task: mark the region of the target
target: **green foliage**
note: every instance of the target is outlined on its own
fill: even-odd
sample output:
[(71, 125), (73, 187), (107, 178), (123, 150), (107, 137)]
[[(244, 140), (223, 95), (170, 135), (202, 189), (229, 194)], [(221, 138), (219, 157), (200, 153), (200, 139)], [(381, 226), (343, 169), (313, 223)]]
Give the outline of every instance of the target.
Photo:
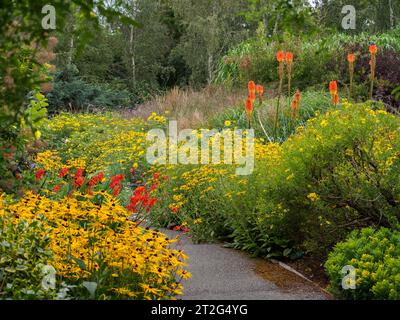
[(40, 220), (30, 223), (27, 221), (20, 221), (14, 225), (11, 218), (1, 215), (0, 216), (0, 299), (51, 299), (56, 297), (57, 291), (42, 285), (45, 274), (43, 274), (44, 266), (51, 264), (53, 256), (52, 252), (48, 247), (48, 238), (42, 236), (45, 230)]
[(364, 104), (344, 104), (336, 109), (329, 109), (324, 113), (318, 113), (316, 105), (310, 108), (310, 112), (314, 117), (306, 121), (307, 113), (303, 115), (304, 126), (298, 125), (295, 133), (289, 136), (282, 144), (262, 144), (258, 141), (255, 148), (256, 158), (255, 172), (247, 178), (235, 176), (232, 166), (201, 166), (197, 167), (171, 166), (164, 172), (170, 177), (164, 190), (169, 190), (158, 196), (166, 201), (158, 204), (152, 218), (163, 225), (171, 224), (187, 225), (195, 239), (202, 241), (218, 238), (228, 240), (236, 248), (240, 248), (265, 257), (284, 256), (295, 258), (303, 251), (324, 259), (328, 249), (345, 237), (356, 227), (379, 225), (395, 228), (400, 221), (399, 208), (400, 195), (398, 154), (400, 150), (399, 119), (383, 110)]
[[(328, 82), (333, 79), (343, 79), (342, 86), (346, 86), (348, 77), (347, 54), (354, 51), (364, 60), (368, 59), (368, 45), (372, 42), (376, 43), (379, 48), (378, 67), (384, 60), (386, 51), (400, 52), (400, 27), (384, 34), (372, 35), (365, 33), (356, 35), (336, 34), (331, 34), (321, 37), (314, 37), (309, 39), (301, 37), (286, 36), (280, 41), (276, 41), (266, 38), (253, 38), (232, 49), (219, 63), (215, 82), (245, 85), (250, 79), (260, 83), (270, 83), (278, 80), (278, 74), (276, 56), (278, 50), (292, 51), (294, 55), (294, 60), (292, 78), (292, 87), (303, 89), (310, 87), (315, 87), (326, 90)], [(368, 65), (360, 64), (357, 59), (355, 66), (358, 77), (354, 80), (365, 81), (369, 73)], [(357, 98), (364, 98), (363, 92), (356, 92)], [(343, 97), (348, 95), (347, 90), (339, 92)], [(381, 74), (377, 74), (379, 78), (385, 79), (385, 71)], [(365, 77), (360, 78), (363, 74)]]
[[(277, 135), (277, 141), (282, 142), (286, 140), (291, 135), (295, 133), (296, 127), (305, 125), (308, 120), (317, 114), (325, 112), (331, 105), (331, 100), (328, 93), (321, 91), (306, 91), (302, 96), (301, 102), (296, 114), (296, 117), (292, 117), (292, 110), (286, 97), (281, 100), (281, 111), (279, 117), (279, 123)], [(276, 98), (267, 100), (260, 103), (258, 100), (255, 104), (252, 120), (252, 127), (255, 131), (256, 137), (262, 138), (267, 141), (271, 141), (273, 137), (275, 114)], [(248, 128), (248, 123), (243, 101), (243, 104), (216, 115), (208, 121), (209, 128), (224, 129), (226, 120), (230, 120), (233, 126), (242, 129)]]
[[(365, 229), (353, 231), (345, 241), (336, 245), (334, 249), (330, 254), (325, 266), (328, 275), (330, 279), (330, 290), (337, 298), (346, 299), (357, 299), (400, 300), (400, 231), (383, 228), (376, 230), (372, 228), (365, 228)], [(342, 287), (342, 280), (345, 274), (341, 272), (344, 266), (351, 266), (355, 268), (356, 275), (355, 289), (350, 289), (344, 290)]]
[[(374, 110), (364, 105), (352, 105), (345, 103), (342, 108), (329, 111), (308, 121), (306, 127), (298, 127), (296, 134), (290, 137), (282, 146), (282, 159), (268, 174), (264, 183), (273, 189), (272, 195), (275, 195), (288, 211), (284, 218), (288, 235), (298, 243), (303, 243), (308, 250), (323, 253), (325, 249), (335, 243), (356, 226), (380, 225), (395, 227), (400, 219), (398, 203), (399, 195), (397, 152), (400, 148), (400, 142), (398, 133), (399, 119), (381, 110)], [(268, 196), (267, 203), (272, 198)]]
[[(397, 25), (398, 25), (398, 19), (400, 16), (400, 6), (398, 1), (388, 0), (332, 0), (328, 1), (321, 1), (315, 2), (317, 6), (315, 14), (317, 15), (321, 24), (327, 28), (331, 28), (333, 33), (336, 30), (354, 34), (362, 32), (367, 32), (371, 33), (382, 32), (390, 29)], [(355, 7), (357, 17), (355, 30), (343, 30), (342, 25), (342, 20), (345, 16), (342, 12), (342, 8), (347, 5), (351, 5)]]
[(117, 109), (132, 106), (135, 102), (135, 96), (129, 93), (127, 89), (121, 89), (116, 86), (105, 84), (88, 83), (82, 80), (78, 75), (77, 71), (74, 66), (70, 66), (63, 71), (56, 73), (54, 83), (54, 89), (47, 94), (49, 105), (49, 112), (52, 114), (67, 110), (76, 112), (83, 111), (83, 112), (107, 109)]
[(305, 34), (310, 33), (318, 29), (315, 18), (312, 14), (312, 9), (310, 5), (307, 1), (299, 0), (291, 1), (279, 0), (271, 2), (272, 1), (258, 0), (248, 0), (247, 8), (243, 14), (246, 18), (246, 22), (250, 24), (255, 24), (258, 32), (265, 37), (275, 36), (276, 37), (285, 32), (289, 32), (292, 34), (297, 34), (301, 33)]

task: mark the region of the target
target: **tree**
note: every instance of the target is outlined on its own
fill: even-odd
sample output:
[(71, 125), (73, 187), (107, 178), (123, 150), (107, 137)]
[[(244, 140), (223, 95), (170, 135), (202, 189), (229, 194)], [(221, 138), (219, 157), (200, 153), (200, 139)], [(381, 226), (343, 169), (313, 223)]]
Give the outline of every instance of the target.
[(266, 0), (248, 0), (248, 8), (244, 13), (247, 22), (260, 30), (264, 37), (271, 37), (275, 36), (279, 33), (290, 32), (291, 34), (304, 33), (308, 33), (308, 34), (316, 29), (316, 25), (309, 2), (304, 0), (294, 0), (290, 1), (286, 0), (278, 0), (274, 1)]
[[(61, 0), (54, 0), (51, 5), (47, 5), (48, 1), (42, 0), (10, 0), (2, 2), (0, 9), (0, 114), (0, 148), (4, 151), (0, 153), (0, 177), (4, 178), (7, 174), (7, 160), (4, 154), (11, 154), (5, 151), (12, 147), (18, 142), (22, 145), (24, 141), (20, 141), (20, 134), (23, 127), (29, 126), (33, 129), (33, 122), (43, 115), (43, 107), (45, 103), (42, 98), (43, 96), (38, 94), (39, 90), (49, 89), (49, 85), (45, 85), (49, 80), (48, 74), (51, 67), (49, 63), (54, 57), (53, 50), (57, 40), (52, 36), (53, 30), (46, 27), (54, 28), (54, 21), (57, 28), (62, 28), (65, 23), (65, 19), (73, 8), (79, 8), (79, 14), (87, 21), (98, 25), (101, 17), (111, 22), (117, 20), (134, 25), (138, 25), (136, 21), (107, 6), (106, 1), (76, 0), (67, 1)], [(55, 19), (51, 15), (56, 14)], [(48, 20), (53, 20), (50, 24)]]
[(342, 19), (344, 15), (341, 12), (343, 7), (347, 5), (352, 5), (356, 10), (356, 19), (357, 23), (356, 30), (350, 30), (345, 32), (357, 33), (365, 31), (374, 33), (381, 32), (394, 28), (398, 24), (400, 9), (400, 5), (399, 1), (387, 0), (319, 0), (316, 4), (318, 14), (321, 24), (327, 27), (334, 28), (340, 31), (344, 31), (341, 25)]
[(248, 34), (245, 22), (243, 18), (240, 14), (245, 8), (246, 1), (214, 0), (171, 0), (171, 4), (184, 30), (183, 35), (177, 49), (183, 56), (191, 71), (191, 77), (192, 83), (210, 83), (213, 81), (215, 68), (218, 61), (229, 48), (244, 39)]

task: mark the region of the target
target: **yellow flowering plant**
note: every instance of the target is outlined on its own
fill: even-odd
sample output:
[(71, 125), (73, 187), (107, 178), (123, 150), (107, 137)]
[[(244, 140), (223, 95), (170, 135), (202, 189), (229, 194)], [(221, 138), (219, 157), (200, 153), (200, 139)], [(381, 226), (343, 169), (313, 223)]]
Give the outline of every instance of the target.
[[(90, 196), (77, 193), (60, 201), (54, 200), (32, 193), (27, 193), (23, 198), (13, 201), (2, 202), (1, 218), (8, 217), (9, 224), (14, 225), (25, 223), (32, 226), (40, 223), (43, 227), (39, 233), (40, 237), (37, 241), (47, 241), (46, 250), (51, 250), (51, 254), (45, 262), (54, 267), (58, 281), (76, 286), (71, 292), (71, 296), (101, 299), (170, 299), (182, 292), (182, 286), (180, 280), (189, 278), (191, 274), (184, 270), (186, 256), (180, 251), (170, 248), (176, 240), (171, 240), (161, 233), (139, 227), (136, 222), (130, 219), (130, 213), (120, 205), (117, 199), (106, 193), (98, 193), (103, 199), (102, 204), (94, 204)], [(93, 291), (88, 289), (89, 284)]]

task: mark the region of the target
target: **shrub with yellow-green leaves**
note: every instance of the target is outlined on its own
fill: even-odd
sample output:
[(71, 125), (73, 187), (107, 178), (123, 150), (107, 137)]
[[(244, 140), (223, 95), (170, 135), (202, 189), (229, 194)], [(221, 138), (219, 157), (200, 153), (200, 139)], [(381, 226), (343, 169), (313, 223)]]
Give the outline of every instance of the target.
[[(385, 299), (400, 300), (400, 232), (384, 228), (377, 230), (370, 228), (353, 231), (347, 240), (336, 245), (334, 249), (330, 254), (325, 266), (328, 275), (330, 279), (330, 290), (337, 298), (352, 299)], [(347, 274), (341, 270), (347, 266), (353, 267), (355, 278), (351, 278), (352, 274)], [(346, 285), (344, 290), (342, 283)]]
[[(128, 211), (120, 205), (118, 200), (104, 192), (97, 193), (92, 196), (77, 194), (65, 198), (60, 201), (54, 200), (29, 192), (20, 200), (0, 199), (0, 218), (3, 224), (1, 236), (5, 240), (1, 243), (2, 257), (0, 263), (1, 276), (5, 284), (16, 272), (19, 276), (10, 281), (11, 285), (25, 286), (20, 290), (12, 291), (14, 295), (21, 293), (17, 298), (31, 298), (31, 296), (53, 298), (57, 297), (55, 293), (45, 295), (36, 276), (40, 271), (43, 264), (50, 265), (54, 269), (57, 283), (68, 283), (71, 298), (122, 299), (171, 299), (182, 292), (181, 280), (190, 277), (190, 273), (184, 270), (186, 256), (181, 252), (170, 247), (176, 240), (171, 240), (165, 235), (156, 231), (145, 229), (137, 225), (136, 221), (132, 220)], [(37, 226), (41, 226), (36, 228), (37, 234), (17, 232), (23, 226)], [(1, 294), (8, 298), (9, 289), (0, 287)], [(36, 244), (40, 244), (35, 249), (31, 246)], [(10, 246), (19, 249), (11, 251)], [(31, 256), (35, 258), (25, 261)], [(31, 253), (37, 251), (36, 255)]]
[(368, 105), (352, 105), (344, 102), (343, 107), (329, 111), (308, 121), (307, 126), (298, 128), (296, 133), (282, 144), (282, 160), (266, 174), (265, 184), (271, 186), (271, 196), (281, 202), (287, 211), (284, 220), (288, 235), (298, 243), (305, 243), (308, 250), (324, 252), (326, 248), (334, 244), (354, 228), (372, 225), (381, 225), (394, 228), (399, 223), (400, 213), (400, 193), (399, 174), (400, 134), (399, 129), (400, 119), (378, 108), (373, 108)]

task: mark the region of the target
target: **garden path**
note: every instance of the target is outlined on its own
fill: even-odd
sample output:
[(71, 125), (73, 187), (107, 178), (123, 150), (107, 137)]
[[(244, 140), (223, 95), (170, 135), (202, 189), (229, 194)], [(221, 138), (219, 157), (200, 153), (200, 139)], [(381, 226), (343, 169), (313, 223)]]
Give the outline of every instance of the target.
[(318, 287), (276, 264), (260, 259), (251, 258), (241, 251), (225, 248), (220, 244), (195, 244), (184, 234), (169, 230), (161, 230), (172, 238), (179, 235), (180, 239), (175, 245), (177, 249), (183, 249), (185, 254), (189, 256), (189, 264), (188, 269), (192, 274), (192, 278), (184, 282), (184, 294), (176, 298), (186, 300), (299, 300), (310, 300), (329, 299), (329, 296)]

